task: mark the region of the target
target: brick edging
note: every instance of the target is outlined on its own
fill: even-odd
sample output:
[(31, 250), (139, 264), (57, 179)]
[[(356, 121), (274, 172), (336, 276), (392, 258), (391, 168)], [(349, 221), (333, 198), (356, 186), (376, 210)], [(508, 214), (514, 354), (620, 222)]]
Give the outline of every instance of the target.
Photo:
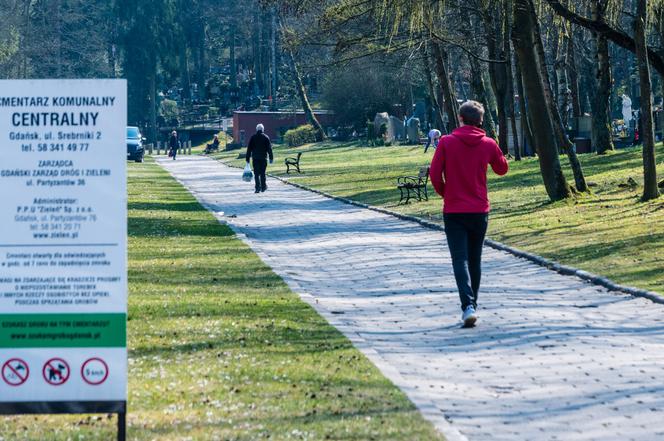
[[(637, 297), (645, 298), (655, 303), (664, 304), (664, 296), (655, 292), (618, 284), (605, 277), (588, 272), (574, 267), (563, 265), (550, 259), (512, 247), (487, 238), (484, 243), (491, 248), (509, 253), (517, 257), (522, 258), (563, 275), (574, 276), (595, 285), (601, 286), (611, 291), (617, 291)], [(332, 199), (351, 205), (396, 217), (400, 219), (417, 223), (427, 228), (444, 232), (444, 226), (415, 216), (407, 215), (390, 210), (366, 204), (349, 199), (329, 194), (288, 180), (272, 174), (267, 175), (289, 185)], [(225, 165), (234, 168), (242, 169), (243, 168), (218, 160)]]

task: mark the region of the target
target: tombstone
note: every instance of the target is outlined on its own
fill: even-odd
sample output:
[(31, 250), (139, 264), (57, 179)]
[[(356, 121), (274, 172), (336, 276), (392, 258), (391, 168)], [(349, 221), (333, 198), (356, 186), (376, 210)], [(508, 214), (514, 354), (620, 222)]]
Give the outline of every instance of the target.
[(407, 120), (407, 137), (408, 141), (412, 144), (419, 144), (419, 131), (420, 119), (412, 117)]
[[(384, 125), (386, 130), (385, 137), (387, 138), (389, 130), (390, 122), (389, 114), (386, 112), (381, 113), (377, 113), (374, 119), (374, 128), (376, 136), (379, 137), (382, 133), (380, 127)], [(390, 138), (385, 140), (390, 141)]]
[(574, 138), (575, 146), (576, 144), (577, 153), (589, 153), (593, 151), (592, 140), (592, 116), (584, 115), (577, 118), (577, 126), (576, 137)]
[(660, 110), (655, 112), (655, 133), (656, 139), (658, 142), (663, 140), (664, 138), (664, 110)]
[(405, 130), (404, 122), (398, 118), (394, 116), (389, 116), (390, 122), (388, 129), (388, 133), (391, 132), (393, 139), (400, 140), (404, 140), (406, 135)]
[[(515, 142), (514, 135), (511, 124), (511, 119), (507, 119), (509, 125), (508, 130), (508, 152), (513, 155), (515, 155)], [(518, 135), (520, 142), (523, 142), (521, 134), (522, 132), (520, 124), (521, 124), (520, 117), (515, 117), (516, 133), (520, 135)]]
[(585, 115), (578, 117), (577, 122), (578, 131), (577, 132), (577, 137), (588, 138), (592, 138), (592, 116)]

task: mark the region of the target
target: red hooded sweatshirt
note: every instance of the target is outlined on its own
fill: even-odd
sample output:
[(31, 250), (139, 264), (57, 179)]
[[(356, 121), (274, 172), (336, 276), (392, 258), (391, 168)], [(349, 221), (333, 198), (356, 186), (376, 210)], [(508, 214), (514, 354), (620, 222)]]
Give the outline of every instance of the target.
[(430, 167), (430, 179), (437, 193), (444, 198), (443, 207), (443, 213), (488, 213), (490, 209), (487, 191), (487, 171), (489, 163), (497, 175), (505, 175), (508, 170), (508, 164), (503, 154), (497, 144), (493, 139), (486, 137), (484, 130), (477, 127), (465, 125), (454, 130), (451, 135), (444, 136), (440, 140)]

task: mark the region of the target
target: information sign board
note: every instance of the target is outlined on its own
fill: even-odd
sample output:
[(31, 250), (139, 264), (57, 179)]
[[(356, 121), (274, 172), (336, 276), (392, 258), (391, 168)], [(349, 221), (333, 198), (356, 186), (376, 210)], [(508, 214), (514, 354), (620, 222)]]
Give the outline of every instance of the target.
[(0, 413), (125, 412), (127, 375), (126, 327), (127, 306), (126, 135), (126, 80), (1, 80), (0, 85), (0, 302)]

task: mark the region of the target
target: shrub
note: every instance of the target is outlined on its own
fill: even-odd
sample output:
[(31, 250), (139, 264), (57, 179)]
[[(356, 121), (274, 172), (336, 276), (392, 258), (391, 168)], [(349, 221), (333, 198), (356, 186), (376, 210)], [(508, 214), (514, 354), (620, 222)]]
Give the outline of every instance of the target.
[(308, 124), (287, 131), (284, 135), (284, 140), (289, 146), (294, 147), (300, 146), (304, 144), (316, 142), (317, 140), (317, 133), (313, 126)]
[(174, 119), (178, 117), (179, 113), (178, 105), (176, 101), (167, 99), (164, 99), (160, 105), (159, 114), (163, 116), (166, 121)]

